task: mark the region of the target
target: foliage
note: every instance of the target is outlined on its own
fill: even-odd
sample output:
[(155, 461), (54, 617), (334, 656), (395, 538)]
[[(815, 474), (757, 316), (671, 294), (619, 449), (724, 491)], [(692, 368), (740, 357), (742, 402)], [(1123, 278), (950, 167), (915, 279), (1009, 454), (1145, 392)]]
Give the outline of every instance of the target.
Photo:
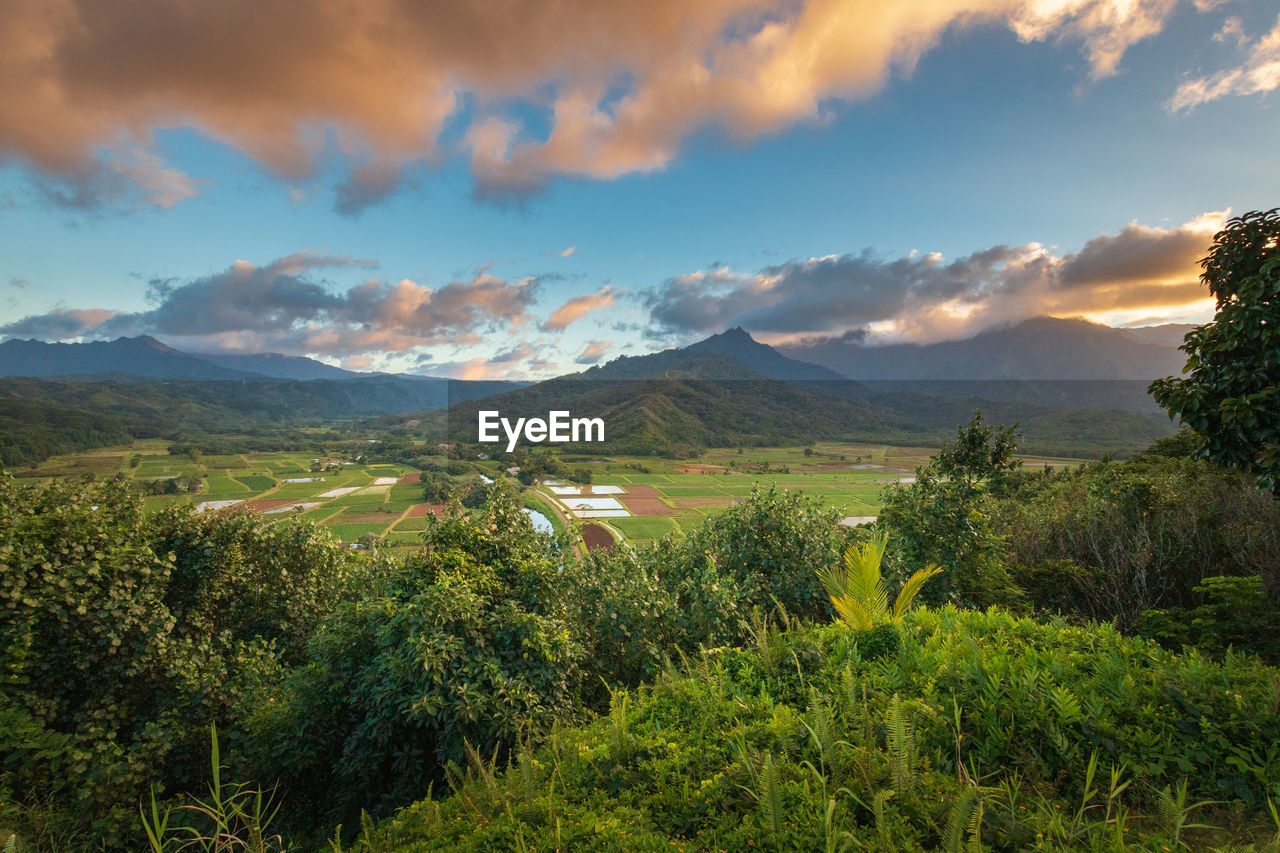
[(401, 562), (386, 560), (370, 573), (367, 593), (340, 606), (309, 645), (310, 664), (293, 670), (287, 682), (261, 703), (250, 726), (256, 747), (254, 777), (278, 780), (293, 812), (325, 819), (357, 814), (362, 807), (381, 812), (405, 802), (442, 778), (449, 762), (464, 762), (469, 747), (487, 754), (511, 748), (521, 734), (540, 730), (572, 714), (580, 687), (582, 655), (563, 597), (561, 575), (544, 538), (535, 533), (509, 488), (499, 489), (475, 519), (456, 511), (430, 523), (423, 536), (425, 547)]
[(461, 487), (462, 495), (461, 502), (464, 507), (471, 508), (480, 508), (488, 501), (491, 491), (490, 486), (478, 475), (474, 475), (466, 480)]
[(295, 520), (276, 523), (258, 514), (243, 512), (221, 515), (197, 514), (188, 506), (169, 507), (148, 520), (152, 549), (170, 555), (170, 572), (163, 600), (174, 622), (173, 634), (185, 637), (228, 635), (232, 640), (266, 639), (273, 642), (285, 662), (297, 662), (304, 657), (307, 643), (319, 623), (333, 609), (357, 573), (358, 558), (326, 529)]
[(1198, 584), (1194, 591), (1204, 601), (1195, 607), (1145, 611), (1139, 618), (1136, 628), (1137, 633), (1157, 640), (1167, 647), (1195, 646), (1215, 654), (1221, 654), (1229, 648), (1254, 652), (1272, 664), (1280, 664), (1280, 612), (1265, 593), (1260, 578), (1256, 577), (1210, 577)]
[(189, 796), (182, 804), (161, 809), (152, 790), (149, 810), (140, 807), (143, 826), (151, 853), (193, 849), (213, 853), (227, 853), (241, 849), (247, 853), (276, 853), (285, 849), (282, 836), (269, 834), (269, 826), (279, 808), (268, 793), (244, 783), (223, 784), (222, 769), (216, 726), (211, 728), (211, 776), (207, 800)]
[(756, 487), (746, 499), (720, 513), (683, 539), (669, 538), (659, 543), (647, 557), (676, 597), (684, 649), (735, 641), (745, 636), (745, 619), (754, 608), (767, 612), (779, 607), (791, 617), (825, 619), (832, 613), (830, 602), (818, 577), (818, 570), (839, 560), (852, 533), (838, 524), (838, 513), (796, 493), (772, 487), (765, 491)]
[(857, 630), (869, 631), (879, 625), (900, 620), (910, 606), (924, 583), (941, 571), (935, 566), (915, 572), (898, 593), (891, 609), (888, 604), (888, 593), (882, 578), (880, 567), (887, 542), (887, 534), (881, 534), (860, 545), (852, 545), (844, 552), (844, 571), (837, 566), (825, 567), (817, 573), (836, 611), (845, 622)]
[(1158, 379), (1150, 391), (1161, 406), (1192, 428), (1199, 439), (1200, 455), (1256, 475), (1260, 485), (1280, 496), (1280, 208), (1264, 212), (1254, 211), (1232, 219), (1216, 235), (1208, 255), (1201, 262), (1204, 271), (1200, 278), (1216, 299), (1217, 311), (1213, 322), (1193, 329), (1180, 348), (1189, 355), (1183, 378)]
[(990, 507), (994, 531), (1001, 537), (1018, 579), (1037, 608), (1107, 621), (1114, 620), (1127, 630), (1145, 610), (1196, 607), (1195, 586), (1212, 575), (1261, 576), (1275, 602), (1280, 595), (1280, 504), (1241, 474), (1200, 460), (1153, 455), (1126, 463), (1091, 463), (1078, 469), (1020, 475)]
[(188, 785), (198, 774), (198, 726), (234, 718), (248, 695), (278, 669), (270, 647), (259, 638), (238, 640), (225, 631), (183, 633), (166, 603), (177, 568), (174, 554), (158, 550), (142, 517), (140, 503), (126, 483), (59, 483), (43, 489), (16, 486), (6, 477), (0, 480), (0, 716), (0, 787), (14, 790), (20, 808), (37, 809), (45, 801), (66, 820), (66, 830), (118, 845), (137, 830), (131, 807), (151, 784), (163, 789)]
[[(504, 771), (486, 759), (472, 761), (453, 780), (451, 797), (426, 798), (381, 824), (367, 822), (351, 853), (509, 849), (692, 850), (1022, 850), (1205, 849), (1252, 841), (1264, 850), (1274, 833), (1265, 794), (1280, 782), (1280, 720), (1274, 711), (1280, 672), (1239, 656), (1214, 664), (1194, 654), (1172, 654), (1104, 627), (1081, 628), (949, 608), (909, 613), (902, 622), (902, 647), (893, 657), (870, 660), (842, 623), (779, 632), (774, 650), (724, 648), (707, 651), (637, 692), (616, 691), (609, 713), (587, 728), (557, 730), (540, 749), (520, 749)], [(770, 665), (780, 655), (789, 665)]]
[(421, 478), (423, 490), (422, 497), (426, 502), (435, 504), (446, 503), (457, 496), (458, 488), (452, 479), (441, 473), (432, 471), (424, 474)]
[(891, 574), (902, 578), (934, 564), (943, 569), (937, 583), (929, 586), (923, 599), (933, 604), (950, 601), (967, 606), (1018, 603), (1020, 596), (1003, 560), (1003, 542), (992, 524), (990, 490), (1002, 488), (1019, 463), (1015, 458), (1014, 428), (984, 426), (981, 412), (977, 412), (968, 424), (957, 429), (956, 441), (944, 443), (938, 454), (916, 471), (915, 482), (888, 486), (878, 525), (890, 533), (895, 546), (890, 556)]

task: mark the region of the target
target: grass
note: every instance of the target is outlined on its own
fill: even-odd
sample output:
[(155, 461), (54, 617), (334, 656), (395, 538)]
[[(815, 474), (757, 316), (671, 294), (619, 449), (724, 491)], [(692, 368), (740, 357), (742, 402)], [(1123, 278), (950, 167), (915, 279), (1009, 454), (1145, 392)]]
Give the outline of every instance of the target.
[(388, 525), (370, 524), (336, 524), (327, 526), (343, 541), (354, 542), (362, 536), (371, 533), (377, 535), (381, 535)]
[(634, 517), (608, 519), (609, 524), (621, 531), (628, 541), (654, 540), (679, 529), (675, 518), (658, 516), (632, 516)]
[(266, 476), (255, 474), (249, 475), (237, 475), (232, 478), (242, 484), (251, 491), (260, 492), (273, 488), (276, 482), (271, 478)]

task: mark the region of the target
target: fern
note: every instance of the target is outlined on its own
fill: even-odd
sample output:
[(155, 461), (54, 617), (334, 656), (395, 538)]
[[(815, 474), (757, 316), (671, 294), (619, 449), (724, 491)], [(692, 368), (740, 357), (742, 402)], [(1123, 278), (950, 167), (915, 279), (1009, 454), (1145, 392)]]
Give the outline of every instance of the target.
[(978, 795), (976, 789), (972, 786), (966, 786), (953, 806), (950, 811), (943, 837), (943, 849), (950, 853), (963, 853), (966, 830), (971, 828), (971, 820), (978, 805)]
[(891, 701), (886, 721), (886, 737), (892, 783), (896, 791), (905, 792), (913, 787), (917, 761), (915, 735), (907, 710), (899, 696), (895, 694)]
[(782, 832), (783, 810), (779, 769), (771, 754), (765, 760), (760, 773), (761, 792), (758, 798), (764, 814), (766, 822), (770, 829), (775, 843), (780, 837)]

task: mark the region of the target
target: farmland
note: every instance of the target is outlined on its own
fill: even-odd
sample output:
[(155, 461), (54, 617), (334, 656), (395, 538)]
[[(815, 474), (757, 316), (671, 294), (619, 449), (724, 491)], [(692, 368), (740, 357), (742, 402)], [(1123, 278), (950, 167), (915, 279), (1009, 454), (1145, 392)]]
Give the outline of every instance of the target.
[[(850, 523), (877, 515), (885, 485), (910, 479), (916, 467), (926, 461), (932, 449), (868, 444), (820, 444), (807, 448), (757, 448), (709, 452), (695, 461), (623, 456), (600, 459), (565, 459), (575, 472), (589, 475), (541, 484), (527, 490), (526, 506), (542, 513), (560, 531), (569, 523), (580, 537), (584, 526), (595, 525), (591, 538), (598, 546), (606, 544), (604, 533), (638, 547), (674, 532), (688, 532), (759, 487), (799, 491), (839, 511)], [(442, 505), (424, 502), (420, 471), (404, 464), (369, 463), (311, 452), (269, 452), (196, 456), (169, 453), (167, 442), (153, 440), (50, 459), (40, 466), (22, 473), (25, 478), (128, 476), (143, 485), (180, 477), (200, 481), (196, 492), (147, 495), (143, 504), (149, 513), (177, 503), (190, 503), (206, 511), (248, 510), (279, 518), (302, 518), (320, 524), (348, 543), (371, 535), (394, 547), (415, 546), (431, 515), (442, 512)], [(504, 463), (477, 459), (472, 468), (487, 477), (497, 477)], [(1074, 460), (1026, 458), (1025, 465), (1068, 464)]]

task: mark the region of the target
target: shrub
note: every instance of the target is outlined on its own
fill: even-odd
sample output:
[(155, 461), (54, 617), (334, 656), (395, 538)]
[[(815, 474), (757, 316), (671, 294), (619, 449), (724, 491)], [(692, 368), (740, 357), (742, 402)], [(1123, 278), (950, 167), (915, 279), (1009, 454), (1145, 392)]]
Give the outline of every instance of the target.
[(237, 641), (226, 632), (181, 634), (166, 602), (174, 572), (174, 555), (157, 553), (138, 500), (127, 485), (116, 482), (57, 484), (41, 489), (15, 486), (7, 477), (0, 480), (0, 718), (0, 788), (12, 788), (22, 806), (35, 809), (49, 802), (69, 830), (118, 847), (137, 831), (133, 807), (151, 784), (163, 789), (187, 785), (199, 776), (199, 725), (236, 718), (246, 697), (275, 672), (274, 657), (262, 640)]
[(425, 547), (400, 563), (385, 560), (371, 576), (367, 594), (340, 606), (309, 645), (310, 664), (294, 670), (285, 684), (262, 701), (252, 727), (257, 745), (255, 779), (279, 779), (292, 812), (315, 818), (351, 818), (364, 809), (377, 813), (402, 804), (442, 779), (449, 762), (464, 763), (469, 748), (486, 755), (510, 749), (521, 735), (535, 733), (572, 714), (580, 691), (582, 653), (563, 597), (563, 579), (544, 538), (536, 533), (508, 490), (496, 490), (483, 512), (473, 519), (456, 512), (429, 525), (423, 536)]
[[(1005, 542), (1012, 563), (1040, 569), (1018, 571), (1032, 598), (1041, 604), (1102, 621), (1117, 619), (1122, 628), (1131, 628), (1142, 611), (1169, 607), (1192, 608), (1198, 603), (1194, 588), (1211, 575), (1261, 576), (1275, 602), (1280, 594), (1280, 502), (1255, 487), (1246, 476), (1203, 461), (1152, 456), (1122, 464), (1098, 462), (1073, 470), (1029, 476), (1016, 483), (992, 509), (995, 529)], [(1061, 575), (1042, 570), (1056, 561), (1068, 561), (1073, 568)]]
[(149, 539), (156, 552), (173, 555), (163, 600), (174, 620), (174, 633), (179, 636), (196, 637), (227, 632), (233, 640), (246, 640), (258, 637), (275, 642), (285, 661), (294, 663), (304, 657), (307, 641), (359, 572), (360, 560), (325, 528), (298, 521), (274, 522), (257, 514), (201, 515), (187, 507), (172, 507), (149, 519)]

